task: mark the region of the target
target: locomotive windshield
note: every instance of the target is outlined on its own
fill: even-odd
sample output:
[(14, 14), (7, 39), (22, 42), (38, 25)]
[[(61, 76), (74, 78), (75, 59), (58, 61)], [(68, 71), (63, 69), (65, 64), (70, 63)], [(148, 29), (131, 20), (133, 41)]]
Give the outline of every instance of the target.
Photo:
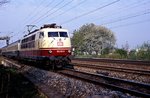
[(48, 32), (48, 37), (58, 37), (58, 32)]
[(48, 37), (68, 37), (68, 36), (67, 32), (48, 32)]
[(68, 37), (67, 32), (59, 32), (61, 38), (62, 37)]

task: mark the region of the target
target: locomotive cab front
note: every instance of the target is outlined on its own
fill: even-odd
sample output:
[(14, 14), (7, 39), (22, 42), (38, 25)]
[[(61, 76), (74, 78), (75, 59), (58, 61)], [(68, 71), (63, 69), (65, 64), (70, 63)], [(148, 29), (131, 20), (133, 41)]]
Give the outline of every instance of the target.
[(58, 65), (65, 63), (65, 64), (70, 62), (71, 48), (71, 44), (70, 37), (68, 31), (69, 30), (58, 28), (44, 28), (39, 31), (39, 34), (38, 45), (37, 45), (40, 51), (40, 55), (45, 58), (51, 62), (54, 62), (58, 64), (56, 65)]

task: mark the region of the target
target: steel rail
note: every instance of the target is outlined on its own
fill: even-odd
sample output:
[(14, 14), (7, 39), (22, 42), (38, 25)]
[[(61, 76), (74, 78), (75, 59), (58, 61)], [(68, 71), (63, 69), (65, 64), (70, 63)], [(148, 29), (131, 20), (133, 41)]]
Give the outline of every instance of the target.
[(85, 61), (96, 62), (100, 62), (113, 63), (127, 64), (131, 64), (142, 65), (149, 65), (150, 67), (150, 61), (134, 60), (129, 60), (115, 59), (109, 59), (105, 58), (107, 59), (103, 58), (72, 58), (72, 60)]
[(101, 69), (105, 70), (116, 71), (130, 73), (144, 75), (150, 75), (150, 71), (148, 70), (137, 69), (129, 68), (117, 67), (107, 66), (101, 65), (89, 64), (85, 64), (75, 63), (71, 63), (71, 66), (75, 66), (84, 67), (96, 69)]
[[(134, 95), (137, 96), (146, 97), (150, 97), (149, 90), (150, 92), (150, 85), (148, 84), (135, 82), (127, 80), (116, 78), (114, 78), (107, 76), (95, 74), (87, 73), (79, 71), (72, 70), (67, 68), (64, 69), (66, 70), (59, 71), (59, 73), (72, 77), (79, 79), (84, 80), (88, 82), (93, 83), (98, 85), (102, 85), (109, 88), (121, 91), (125, 93), (129, 93)], [(135, 89), (137, 89), (137, 86), (140, 90), (134, 90), (132, 89), (134, 88), (131, 89), (122, 87), (122, 85), (118, 86), (118, 84), (131, 85), (132, 87), (134, 86)], [(146, 92), (147, 93), (143, 92), (146, 88)], [(148, 90), (148, 94), (147, 92)]]

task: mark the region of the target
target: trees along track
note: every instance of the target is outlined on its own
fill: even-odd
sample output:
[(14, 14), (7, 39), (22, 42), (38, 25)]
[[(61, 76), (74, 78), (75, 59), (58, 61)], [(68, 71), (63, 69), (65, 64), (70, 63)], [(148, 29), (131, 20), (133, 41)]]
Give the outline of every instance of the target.
[(150, 85), (148, 84), (135, 82), (127, 80), (120, 79), (118, 78), (114, 78), (107, 76), (102, 75), (94, 74), (78, 71), (72, 70), (73, 69), (64, 68), (64, 70), (58, 71), (60, 73), (64, 75), (66, 75), (72, 78), (75, 78), (83, 80), (97, 85), (101, 85), (105, 87), (106, 87), (120, 91), (124, 92), (125, 93), (129, 93), (139, 97), (139, 96), (144, 97), (150, 97)]

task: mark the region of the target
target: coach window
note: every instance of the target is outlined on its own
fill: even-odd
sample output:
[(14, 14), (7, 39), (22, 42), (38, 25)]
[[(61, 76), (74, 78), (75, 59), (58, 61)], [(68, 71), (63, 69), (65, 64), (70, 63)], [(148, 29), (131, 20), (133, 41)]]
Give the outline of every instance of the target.
[(44, 32), (40, 32), (39, 37), (40, 38), (44, 38)]

